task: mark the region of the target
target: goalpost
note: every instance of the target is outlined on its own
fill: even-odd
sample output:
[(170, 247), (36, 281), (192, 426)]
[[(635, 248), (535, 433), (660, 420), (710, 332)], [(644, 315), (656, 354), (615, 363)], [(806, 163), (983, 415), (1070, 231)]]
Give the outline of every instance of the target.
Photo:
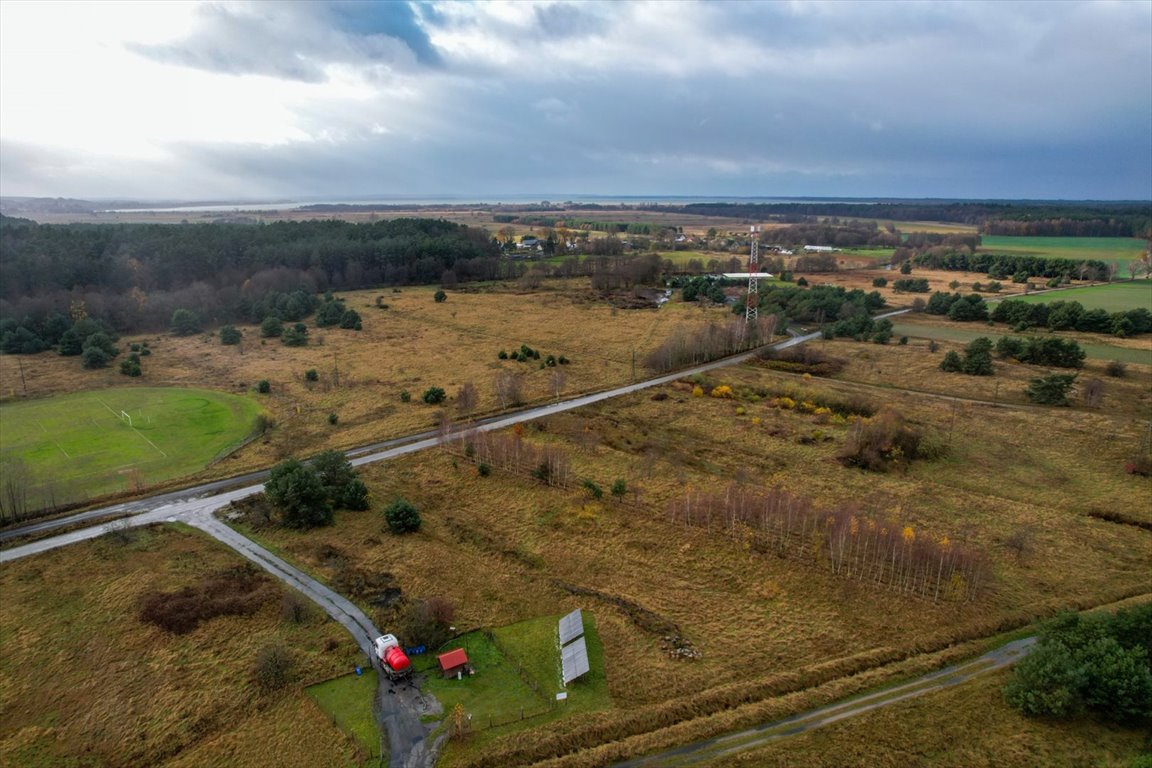
[(123, 419), (126, 420), (130, 427), (134, 428), (131, 415), (125, 411), (121, 409), (120, 414)]

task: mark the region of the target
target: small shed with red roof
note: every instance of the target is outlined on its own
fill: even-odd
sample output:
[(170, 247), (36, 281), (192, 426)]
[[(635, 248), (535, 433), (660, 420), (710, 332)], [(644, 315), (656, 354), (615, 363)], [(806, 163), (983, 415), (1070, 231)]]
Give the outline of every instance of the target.
[(464, 674), (471, 674), (472, 672), (466, 652), (463, 648), (458, 648), (437, 656), (444, 678), (460, 677)]

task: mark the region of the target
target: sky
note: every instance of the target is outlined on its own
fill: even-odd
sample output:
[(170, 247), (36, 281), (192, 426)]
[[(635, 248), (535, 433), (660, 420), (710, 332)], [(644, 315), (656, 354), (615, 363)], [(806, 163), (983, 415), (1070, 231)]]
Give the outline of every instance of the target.
[(490, 201), (505, 196), (770, 196), (1085, 199), (1152, 199), (1152, 0), (1088, 2), (634, 2), (126, 2), (0, 2), (0, 195), (170, 200), (329, 199), (448, 197)]

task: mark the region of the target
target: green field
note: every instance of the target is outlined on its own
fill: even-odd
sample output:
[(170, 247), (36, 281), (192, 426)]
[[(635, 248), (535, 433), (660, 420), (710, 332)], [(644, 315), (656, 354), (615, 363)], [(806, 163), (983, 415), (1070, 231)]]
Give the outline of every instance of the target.
[[(461, 680), (440, 678), (433, 653), (417, 666), (431, 665), (424, 687), (443, 704), (447, 716), (458, 703), (473, 717), (473, 726), (481, 728), (517, 720), (521, 714), (551, 719), (578, 712), (592, 711), (611, 706), (604, 666), (603, 649), (592, 615), (585, 611), (583, 615), (590, 668), (589, 673), (565, 687), (561, 683), (560, 656), (557, 644), (557, 616), (549, 616), (520, 622), (493, 630), (494, 642), (483, 632), (477, 631), (458, 637), (442, 648), (441, 653), (460, 646), (466, 650), (476, 673)], [(547, 710), (549, 704), (561, 690), (569, 695), (563, 705)], [(524, 678), (533, 679), (540, 691), (534, 692)]]
[(380, 755), (380, 732), (373, 709), (373, 703), (377, 689), (377, 672), (373, 669), (365, 669), (362, 675), (351, 674), (305, 688), (306, 694), (342, 729), (352, 735), (368, 755), (375, 757)]
[(1117, 312), (1141, 308), (1152, 310), (1152, 280), (1140, 278), (1140, 280), (1120, 282), (1110, 284), (1073, 288), (1015, 297), (1011, 299), (1035, 303), (1049, 303), (1059, 301), (1076, 301), (1087, 309), (1101, 308), (1111, 312)]
[(984, 235), (981, 239), (981, 251), (992, 253), (1003, 253), (1062, 258), (1073, 260), (1097, 259), (1109, 263), (1116, 261), (1121, 263), (1121, 276), (1126, 276), (1126, 263), (1141, 257), (1147, 247), (1147, 241), (1136, 238), (1100, 237), (1025, 237)]
[[(896, 335), (967, 343), (979, 337), (985, 337), (995, 341), (1004, 335), (1019, 336), (1023, 334), (997, 331), (985, 325), (959, 325), (953, 326), (923, 325), (907, 322), (898, 322), (893, 325), (893, 330)], [(1115, 360), (1127, 363), (1152, 365), (1152, 351), (1113, 346), (1103, 344), (1079, 343), (1088, 358), (1103, 360)]]
[(7, 473), (20, 473), (29, 492), (29, 508), (80, 500), (104, 494), (138, 488), (196, 472), (243, 441), (250, 434), (261, 407), (251, 399), (211, 391), (177, 388), (117, 388), (0, 405), (0, 458)]

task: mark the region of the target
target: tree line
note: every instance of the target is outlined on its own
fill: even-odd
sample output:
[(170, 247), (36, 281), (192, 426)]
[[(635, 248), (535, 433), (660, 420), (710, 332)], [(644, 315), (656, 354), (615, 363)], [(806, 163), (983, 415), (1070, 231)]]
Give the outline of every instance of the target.
[(1033, 327), (1046, 328), (1056, 331), (1064, 330), (1108, 334), (1124, 337), (1152, 332), (1152, 312), (1145, 308), (1110, 313), (1102, 308), (1086, 309), (1077, 301), (1057, 301), (1049, 303), (1036, 303), (1006, 299), (995, 306), (990, 315), (991, 320), (1007, 324), (1020, 331)]
[(211, 223), (184, 225), (124, 224), (39, 225), (26, 220), (4, 217), (0, 222), (0, 317), (13, 319), (23, 326), (46, 323), (54, 313), (67, 317), (78, 301), (87, 315), (122, 333), (166, 327), (176, 309), (195, 307), (206, 323), (258, 321), (269, 313), (261, 307), (286, 296), (387, 285), (435, 284), (450, 273), (453, 280), (488, 280), (519, 276), (525, 267), (501, 260), (499, 249), (486, 232), (441, 220), (403, 219), (364, 224), (335, 221), (281, 222), (257, 225)]
[(913, 262), (918, 265), (943, 270), (987, 273), (991, 279), (1020, 278), (1019, 282), (1023, 282), (1032, 277), (1077, 277), (1082, 280), (1104, 281), (1110, 279), (1112, 272), (1110, 266), (1103, 261), (1095, 259), (1074, 261), (1066, 258), (986, 253), (971, 253), (961, 250), (943, 251), (932, 249), (913, 256)]
[(910, 221), (938, 221), (978, 225), (987, 234), (1016, 234), (1008, 231), (1017, 222), (1029, 225), (1038, 235), (1046, 226), (1052, 234), (1079, 233), (1104, 236), (1152, 238), (1152, 206), (1147, 202), (1069, 202), (1051, 203), (1023, 202), (945, 201), (856, 203), (808, 201), (784, 203), (694, 203), (681, 206), (649, 206), (640, 208), (705, 216), (759, 220), (803, 221), (807, 217), (845, 217)]

